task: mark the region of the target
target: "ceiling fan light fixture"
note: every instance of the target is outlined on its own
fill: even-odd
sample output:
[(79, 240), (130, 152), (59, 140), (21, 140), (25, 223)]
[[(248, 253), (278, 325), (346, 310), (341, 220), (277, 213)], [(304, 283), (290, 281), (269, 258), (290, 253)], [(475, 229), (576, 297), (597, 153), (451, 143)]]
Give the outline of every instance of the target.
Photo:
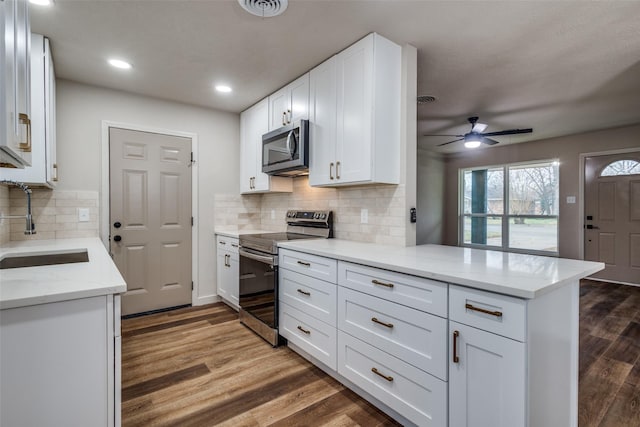
[(480, 136), (476, 135), (466, 135), (464, 139), (464, 143), (465, 147), (470, 149), (474, 148), (478, 148), (481, 145), (482, 141)]
[(278, 16), (286, 10), (288, 5), (288, 0), (238, 0), (238, 2), (243, 9), (252, 14), (264, 18)]

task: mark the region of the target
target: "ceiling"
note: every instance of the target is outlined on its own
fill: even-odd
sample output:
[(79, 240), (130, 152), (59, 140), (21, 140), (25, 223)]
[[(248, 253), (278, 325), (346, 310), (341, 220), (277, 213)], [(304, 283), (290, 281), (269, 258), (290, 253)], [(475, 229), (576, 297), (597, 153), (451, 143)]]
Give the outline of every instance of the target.
[[(461, 141), (441, 148), (436, 145), (455, 138), (421, 136), (425, 134), (458, 134), (468, 132), (467, 117), (474, 115), (489, 126), (487, 132), (511, 128), (533, 127), (533, 134), (496, 137), (504, 145), (630, 124), (640, 123), (640, 1), (505, 1), (291, 0), (285, 13), (275, 18), (260, 18), (243, 11), (236, 0), (57, 0), (48, 8), (31, 5), (32, 31), (49, 36), (58, 78), (236, 113), (240, 112), (372, 31), (377, 32), (399, 44), (410, 44), (418, 48), (418, 95), (434, 95), (437, 101), (418, 105), (418, 141), (421, 148), (447, 153), (465, 150)], [(115, 56), (127, 59), (134, 65), (128, 72), (107, 67), (105, 59)], [(231, 94), (217, 94), (213, 89), (214, 83), (227, 83), (235, 89)]]

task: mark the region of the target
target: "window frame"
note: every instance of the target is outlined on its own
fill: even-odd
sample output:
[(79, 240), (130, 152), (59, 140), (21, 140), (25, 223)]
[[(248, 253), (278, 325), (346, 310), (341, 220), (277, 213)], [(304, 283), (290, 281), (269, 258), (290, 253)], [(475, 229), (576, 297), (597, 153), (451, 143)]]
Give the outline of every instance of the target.
[[(506, 252), (559, 257), (560, 223), (560, 215), (559, 211), (560, 205), (560, 162), (557, 158), (520, 162), (464, 168), (458, 169), (458, 245), (462, 247)], [(509, 214), (510, 201), (509, 197), (510, 179), (509, 174), (510, 168), (515, 168), (545, 164), (558, 164), (558, 182), (556, 190), (558, 194), (558, 215)], [(502, 169), (503, 177), (503, 214), (489, 213), (464, 213), (465, 199), (464, 185), (464, 173), (479, 170), (490, 170), (492, 169)], [(509, 222), (511, 218), (554, 218), (556, 222), (556, 251), (545, 251), (541, 250), (510, 247)], [(475, 243), (465, 243), (464, 235), (465, 231), (464, 225), (465, 219), (474, 217), (489, 218), (501, 218), (501, 246)]]

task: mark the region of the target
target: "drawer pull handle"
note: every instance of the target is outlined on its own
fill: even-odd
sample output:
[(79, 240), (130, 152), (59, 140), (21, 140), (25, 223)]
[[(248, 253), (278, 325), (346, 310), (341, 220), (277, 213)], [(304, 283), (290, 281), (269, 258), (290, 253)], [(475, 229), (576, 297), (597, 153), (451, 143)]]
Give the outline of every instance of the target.
[(391, 323), (386, 323), (379, 320), (375, 317), (372, 317), (371, 320), (373, 322), (379, 324), (388, 328), (393, 328), (394, 325)]
[(238, 248), (240, 246), (237, 244), (231, 244), (232, 247)]
[(377, 368), (374, 367), (370, 369), (373, 373), (381, 377), (390, 382), (392, 382), (394, 377), (385, 375), (378, 371)]
[(308, 267), (312, 266), (311, 265), (310, 263), (301, 261), (297, 261), (298, 264)]
[(304, 291), (301, 289), (297, 289), (297, 292), (306, 296), (310, 296), (310, 292)]
[(465, 306), (466, 309), (472, 310), (491, 315), (498, 317), (502, 317), (503, 313), (499, 311), (492, 311), (477, 307), (467, 303)]
[(305, 329), (301, 326), (297, 326), (297, 329), (304, 333), (308, 335), (310, 335), (310, 331)]
[(453, 333), (453, 363), (459, 363), (459, 358), (457, 354), (457, 339), (459, 335), (459, 331), (455, 330)]
[(385, 286), (383, 287), (393, 288), (394, 286), (395, 285), (391, 283), (387, 283), (379, 281), (375, 279), (371, 281), (373, 282), (372, 283), (376, 285)]

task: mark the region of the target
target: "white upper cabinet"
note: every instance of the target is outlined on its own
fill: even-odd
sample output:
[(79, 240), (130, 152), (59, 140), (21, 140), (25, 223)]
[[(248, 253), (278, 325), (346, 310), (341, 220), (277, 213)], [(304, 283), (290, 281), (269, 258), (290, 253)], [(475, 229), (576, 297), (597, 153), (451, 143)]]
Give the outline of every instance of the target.
[(264, 99), (252, 107), (241, 113), (240, 128), (240, 138), (241, 142), (240, 151), (240, 190), (242, 194), (253, 193), (278, 192), (292, 192), (292, 180), (289, 178), (272, 176), (262, 173), (262, 135), (268, 132), (269, 108), (269, 104), (268, 99)]
[(55, 110), (55, 74), (48, 39), (38, 34), (31, 34), (31, 114), (32, 160), (31, 165), (21, 169), (7, 169), (3, 171), (3, 177), (32, 185), (45, 186), (53, 188), (57, 180)]
[(289, 84), (273, 94), (269, 96), (269, 131), (288, 125), (300, 119), (308, 119), (309, 115), (309, 74), (307, 73)]
[(309, 183), (313, 186), (332, 186), (374, 183), (400, 184), (400, 152), (401, 144), (400, 115), (401, 93), (401, 47), (378, 35), (373, 33), (339, 53), (310, 72), (310, 119), (311, 123)]
[(3, 131), (0, 137), (0, 163), (7, 164), (14, 167), (23, 167), (31, 164), (31, 147), (30, 72), (29, 59), (30, 41), (30, 30), (27, 0), (5, 0), (0, 3), (0, 30), (3, 34), (3, 38), (0, 44), (0, 67), (3, 71), (3, 80), (0, 86), (0, 113)]

